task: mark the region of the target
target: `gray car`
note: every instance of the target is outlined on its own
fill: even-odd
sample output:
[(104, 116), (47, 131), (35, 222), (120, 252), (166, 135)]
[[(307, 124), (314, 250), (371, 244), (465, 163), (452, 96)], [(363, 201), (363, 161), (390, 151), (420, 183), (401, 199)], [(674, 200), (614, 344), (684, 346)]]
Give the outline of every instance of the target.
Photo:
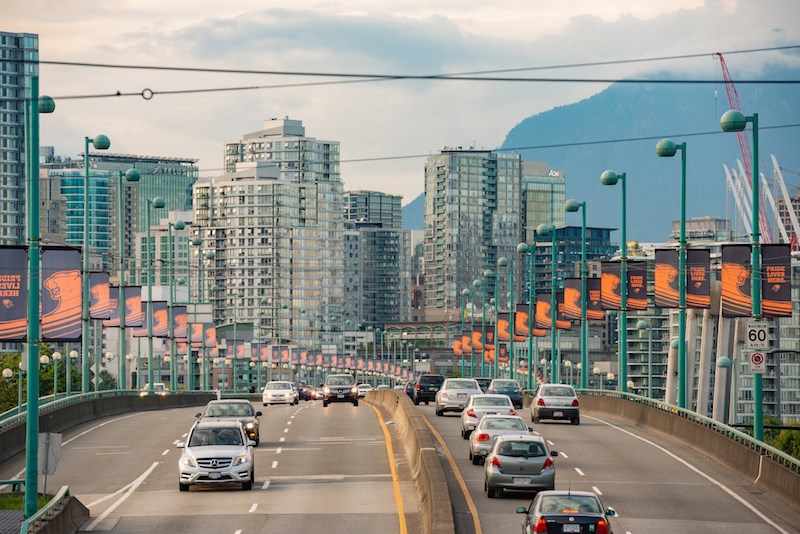
[(500, 414), (503, 415), (517, 415), (511, 400), (507, 395), (491, 394), (476, 394), (471, 396), (465, 408), (461, 414), (461, 434), (464, 439), (468, 439), (470, 434), (481, 419), (486, 415)]
[(495, 498), (498, 491), (504, 490), (534, 492), (545, 490), (553, 490), (555, 485), (556, 468), (552, 458), (558, 455), (557, 451), (550, 451), (545, 440), (540, 436), (512, 436), (499, 436), (485, 462), (485, 481), (484, 488), (489, 498)]
[(527, 427), (523, 419), (518, 416), (506, 415), (487, 415), (482, 418), (469, 438), (469, 457), (474, 465), (479, 465), (486, 457), (490, 452), (496, 439), (500, 436), (505, 435), (527, 435), (533, 430)]
[(247, 439), (243, 427), (238, 421), (226, 420), (216, 421), (202, 420), (195, 423), (190, 432), (186, 443), (178, 443), (177, 447), (183, 449), (178, 463), (180, 491), (189, 491), (190, 485), (201, 484), (213, 485), (229, 483), (241, 483), (242, 490), (251, 490), (254, 479), (254, 461), (253, 448), (255, 442)]
[(461, 412), (465, 407), (471, 395), (483, 393), (475, 379), (461, 378), (447, 378), (442, 384), (435, 396), (435, 412), (437, 416), (441, 416), (447, 411), (454, 411)]
[(531, 418), (532, 422), (537, 423), (543, 419), (562, 420), (569, 420), (573, 424), (578, 425), (580, 422), (580, 414), (579, 401), (576, 393), (572, 386), (563, 384), (543, 384), (539, 388), (531, 404)]

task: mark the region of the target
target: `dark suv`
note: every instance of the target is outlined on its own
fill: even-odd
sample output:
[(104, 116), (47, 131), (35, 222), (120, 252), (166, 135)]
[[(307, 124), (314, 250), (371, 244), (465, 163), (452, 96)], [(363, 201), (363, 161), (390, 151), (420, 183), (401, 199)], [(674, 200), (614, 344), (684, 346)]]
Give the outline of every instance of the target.
[(421, 401), (427, 405), (430, 401), (434, 401), (437, 393), (445, 379), (443, 375), (437, 374), (424, 374), (419, 376), (414, 389), (413, 400), (416, 405), (419, 405)]
[(358, 406), (358, 388), (354, 376), (349, 374), (333, 374), (328, 375), (322, 389), (322, 393), (323, 407), (327, 407), (330, 402), (351, 402), (354, 406)]

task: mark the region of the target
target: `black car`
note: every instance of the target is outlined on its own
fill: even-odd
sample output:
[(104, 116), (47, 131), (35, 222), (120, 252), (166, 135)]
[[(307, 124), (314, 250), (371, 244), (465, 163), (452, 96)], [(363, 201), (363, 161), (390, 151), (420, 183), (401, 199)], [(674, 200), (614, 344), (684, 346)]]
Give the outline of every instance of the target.
[(601, 502), (595, 493), (582, 491), (546, 490), (538, 493), (529, 507), (517, 507), (517, 513), (524, 514), (522, 529), (524, 533), (542, 532), (574, 533), (583, 534), (591, 533), (598, 534), (613, 534), (609, 519), (617, 514), (612, 508), (604, 508)]
[(415, 383), (414, 381), (407, 381), (404, 387), (404, 390), (406, 394), (409, 398), (413, 400), (414, 397)]
[(484, 393), (487, 393), (487, 389), (488, 389), (493, 379), (492, 378), (482, 377), (477, 377), (479, 378), (475, 378), (475, 379), (478, 383), (481, 389)]
[(413, 403), (417, 405), (423, 402), (427, 405), (430, 401), (434, 401), (436, 394), (439, 390), (445, 379), (444, 375), (436, 374), (424, 374), (419, 376), (419, 377), (414, 388)]
[(248, 399), (223, 399), (210, 401), (201, 413), (196, 414), (197, 418), (204, 421), (213, 420), (235, 420), (240, 422), (246, 434), (248, 439), (253, 440), (258, 445), (260, 441), (259, 418), (263, 413), (255, 410)]
[(328, 375), (322, 389), (322, 393), (323, 407), (327, 407), (330, 402), (348, 402), (353, 404), (353, 406), (358, 406), (358, 387), (354, 376), (349, 374), (333, 374)]
[(508, 396), (511, 400), (514, 407), (520, 410), (523, 406), (522, 389), (517, 380), (509, 379), (493, 379), (485, 393), (494, 394), (503, 394)]
[(299, 393), (299, 399), (305, 401), (311, 400), (311, 391), (313, 388), (306, 384), (300, 384), (296, 387), (298, 387)]

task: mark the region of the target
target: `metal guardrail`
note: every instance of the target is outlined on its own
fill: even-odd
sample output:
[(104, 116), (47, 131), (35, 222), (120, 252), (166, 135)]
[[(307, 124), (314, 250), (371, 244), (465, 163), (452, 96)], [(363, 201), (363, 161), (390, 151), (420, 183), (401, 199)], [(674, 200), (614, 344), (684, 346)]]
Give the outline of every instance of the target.
[(70, 495), (68, 486), (62, 486), (59, 492), (44, 506), (31, 516), (23, 521), (20, 528), (20, 534), (27, 534), (38, 531), (37, 523), (47, 518), (52, 514), (57, 512), (56, 508), (63, 507), (65, 502), (69, 499)]
[(796, 473), (800, 474), (800, 460), (764, 443), (741, 431), (695, 412), (635, 394), (617, 391), (575, 388), (580, 395), (593, 396), (602, 396), (623, 399), (653, 408), (671, 413), (671, 414), (691, 421), (710, 429), (754, 450), (760, 454), (765, 455)]

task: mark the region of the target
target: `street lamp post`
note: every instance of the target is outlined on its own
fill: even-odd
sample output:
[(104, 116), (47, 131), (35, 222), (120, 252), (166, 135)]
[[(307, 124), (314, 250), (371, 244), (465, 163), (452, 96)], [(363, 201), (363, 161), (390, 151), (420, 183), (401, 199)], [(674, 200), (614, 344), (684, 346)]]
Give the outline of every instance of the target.
[(621, 180), (622, 204), (621, 244), (620, 251), (621, 264), (620, 267), (620, 281), (621, 307), (618, 326), (619, 332), (619, 360), (620, 388), (623, 392), (627, 391), (627, 287), (628, 283), (627, 272), (627, 251), (626, 228), (626, 173), (618, 174), (611, 170), (607, 170), (601, 174), (601, 184), (613, 186)]
[(677, 151), (681, 151), (680, 211), (679, 249), (678, 266), (679, 290), (679, 328), (678, 337), (679, 341), (678, 352), (678, 407), (687, 409), (687, 383), (686, 336), (686, 246), (686, 143), (675, 144), (671, 139), (661, 139), (656, 146), (656, 153), (658, 157), (673, 157)]
[(90, 268), (89, 261), (90, 243), (89, 220), (90, 169), (89, 160), (89, 145), (92, 144), (97, 150), (107, 150), (110, 146), (110, 141), (107, 136), (100, 134), (93, 138), (85, 137), (84, 166), (83, 211), (83, 228), (82, 275), (82, 381), (82, 393), (89, 393), (89, 378), (88, 343), (90, 335), (89, 327), (90, 323), (89, 310), (89, 272)]
[(652, 370), (652, 325), (651, 321), (642, 319), (637, 322), (637, 328), (641, 337), (644, 330), (647, 330), (648, 334), (648, 389), (647, 387), (648, 397), (652, 399), (652, 381), (653, 377)]
[[(125, 295), (125, 255), (124, 230), (125, 226), (123, 218), (124, 210), (124, 200), (123, 175), (128, 182), (138, 182), (140, 179), (140, 174), (134, 167), (124, 173), (120, 172), (118, 175), (118, 221), (117, 226), (118, 248), (118, 274), (119, 278), (118, 285), (118, 297), (117, 301), (119, 322), (119, 354), (122, 355), (126, 354), (126, 346), (125, 317), (126, 310)], [(126, 358), (120, 357), (119, 378), (119, 383), (120, 389), (127, 389), (126, 374)]]
[[(22, 377), (23, 371), (20, 366), (19, 372), (17, 373), (18, 383), (18, 396), (17, 413), (21, 413), (22, 401)], [(9, 368), (4, 368), (2, 371), (2, 377), (7, 380), (10, 380), (15, 374), (13, 370)]]
[(579, 202), (573, 199), (569, 199), (565, 204), (564, 208), (566, 212), (574, 212), (581, 210), (582, 217), (581, 250), (581, 269), (580, 273), (581, 283), (581, 365), (580, 388), (588, 388), (588, 331), (587, 308), (587, 259), (586, 230), (586, 202)]
[[(146, 315), (148, 346), (148, 389), (152, 395), (154, 385), (153, 342), (153, 325), (152, 286), (153, 282), (152, 277), (152, 271), (153, 263), (151, 241), (151, 208), (161, 209), (165, 207), (165, 200), (159, 196), (153, 199), (147, 199), (146, 222), (146, 260), (147, 264), (146, 269), (147, 295)], [(159, 377), (161, 373), (159, 364)]]
[(233, 355), (231, 367), (232, 367), (232, 388), (233, 392), (236, 392), (236, 355), (237, 332), (238, 310), (238, 300), (244, 297), (244, 291), (237, 291), (234, 296), (234, 310), (233, 333)]
[[(463, 336), (465, 319), (465, 310), (467, 298), (471, 296), (472, 292), (468, 288), (464, 288), (461, 292), (461, 330), (460, 335)], [(461, 376), (465, 378), (465, 357), (462, 346), (461, 365)], [(471, 345), (471, 332), (470, 334), (470, 347)], [(471, 310), (471, 316), (474, 311), (475, 310)]]
[(58, 363), (62, 358), (62, 354), (57, 351), (52, 353), (52, 358), (54, 366), (54, 371), (53, 394), (54, 400), (57, 400), (58, 392)]
[(573, 384), (572, 365), (572, 361), (567, 359), (563, 363), (564, 367), (566, 367), (568, 371), (569, 382), (571, 386)]
[(71, 370), (73, 363), (73, 361), (77, 359), (79, 355), (78, 351), (73, 349), (68, 354), (68, 358), (66, 362), (66, 392), (67, 396), (71, 396), (72, 387), (72, 383)]
[[(481, 279), (474, 279), (472, 283), (473, 287), (472, 296), (472, 303), (471, 326), (470, 336), (471, 342), (471, 377), (475, 377), (475, 369), (476, 365), (475, 362), (474, 333), (474, 319), (475, 305), (474, 300), (476, 291), (484, 285)], [(483, 356), (483, 342), (482, 340), (481, 359)], [(485, 313), (485, 306), (484, 308), (484, 315)]]
[[(486, 376), (485, 366), (486, 340), (486, 284), (485, 280), (482, 287), (483, 289), (483, 301), (482, 324), (482, 337), (481, 372), (481, 377)], [(483, 278), (487, 280), (495, 276), (492, 270), (487, 269), (482, 272)], [(496, 340), (494, 340), (494, 341), (496, 345)]]
[(533, 368), (535, 364), (533, 344), (535, 339), (533, 337), (535, 304), (534, 299), (535, 292), (534, 283), (535, 236), (534, 238), (534, 245), (530, 246), (523, 242), (517, 245), (517, 251), (521, 254), (528, 254), (529, 266), (528, 306), (528, 373), (527, 382), (529, 390), (533, 388)]
[[(752, 317), (754, 321), (760, 321), (762, 313), (761, 298), (760, 240), (759, 189), (759, 172), (758, 113), (746, 117), (741, 111), (732, 109), (724, 113), (719, 121), (723, 132), (740, 132), (744, 130), (748, 122), (752, 123), (753, 144), (751, 174), (751, 216), (752, 236), (751, 265), (752, 281), (751, 285), (752, 301)], [(754, 438), (763, 441), (763, 374), (754, 372), (753, 379), (754, 425)]]
[[(511, 278), (510, 287), (513, 294), (513, 264), (505, 257), (500, 257), (497, 261), (497, 270), (495, 274), (495, 304), (496, 308), (495, 317), (495, 357), (493, 378), (499, 378), (499, 366), (500, 346), (498, 322), (498, 311), (502, 308), (500, 300), (498, 296), (499, 290), (499, 274), (500, 268), (506, 267), (510, 265)], [(513, 329), (509, 328), (510, 337), (509, 346), (509, 357), (513, 368), (513, 358), (511, 358), (513, 343)], [(511, 310), (509, 318), (512, 326), (513, 324), (513, 318)]]
[(185, 223), (179, 220), (173, 223), (169, 220), (167, 224), (168, 230), (168, 246), (169, 268), (169, 287), (170, 294), (168, 310), (168, 315), (170, 346), (170, 388), (173, 392), (177, 390), (177, 357), (176, 342), (174, 328), (174, 317), (175, 295), (174, 244), (172, 232), (172, 227), (179, 231), (185, 229)]
[(551, 330), (551, 358), (550, 362), (551, 368), (551, 383), (557, 383), (560, 381), (560, 367), (558, 363), (556, 333), (557, 335), (557, 302), (556, 265), (557, 261), (556, 256), (556, 230), (555, 225), (540, 224), (536, 232), (541, 235), (547, 235), (549, 232), (551, 236)]

